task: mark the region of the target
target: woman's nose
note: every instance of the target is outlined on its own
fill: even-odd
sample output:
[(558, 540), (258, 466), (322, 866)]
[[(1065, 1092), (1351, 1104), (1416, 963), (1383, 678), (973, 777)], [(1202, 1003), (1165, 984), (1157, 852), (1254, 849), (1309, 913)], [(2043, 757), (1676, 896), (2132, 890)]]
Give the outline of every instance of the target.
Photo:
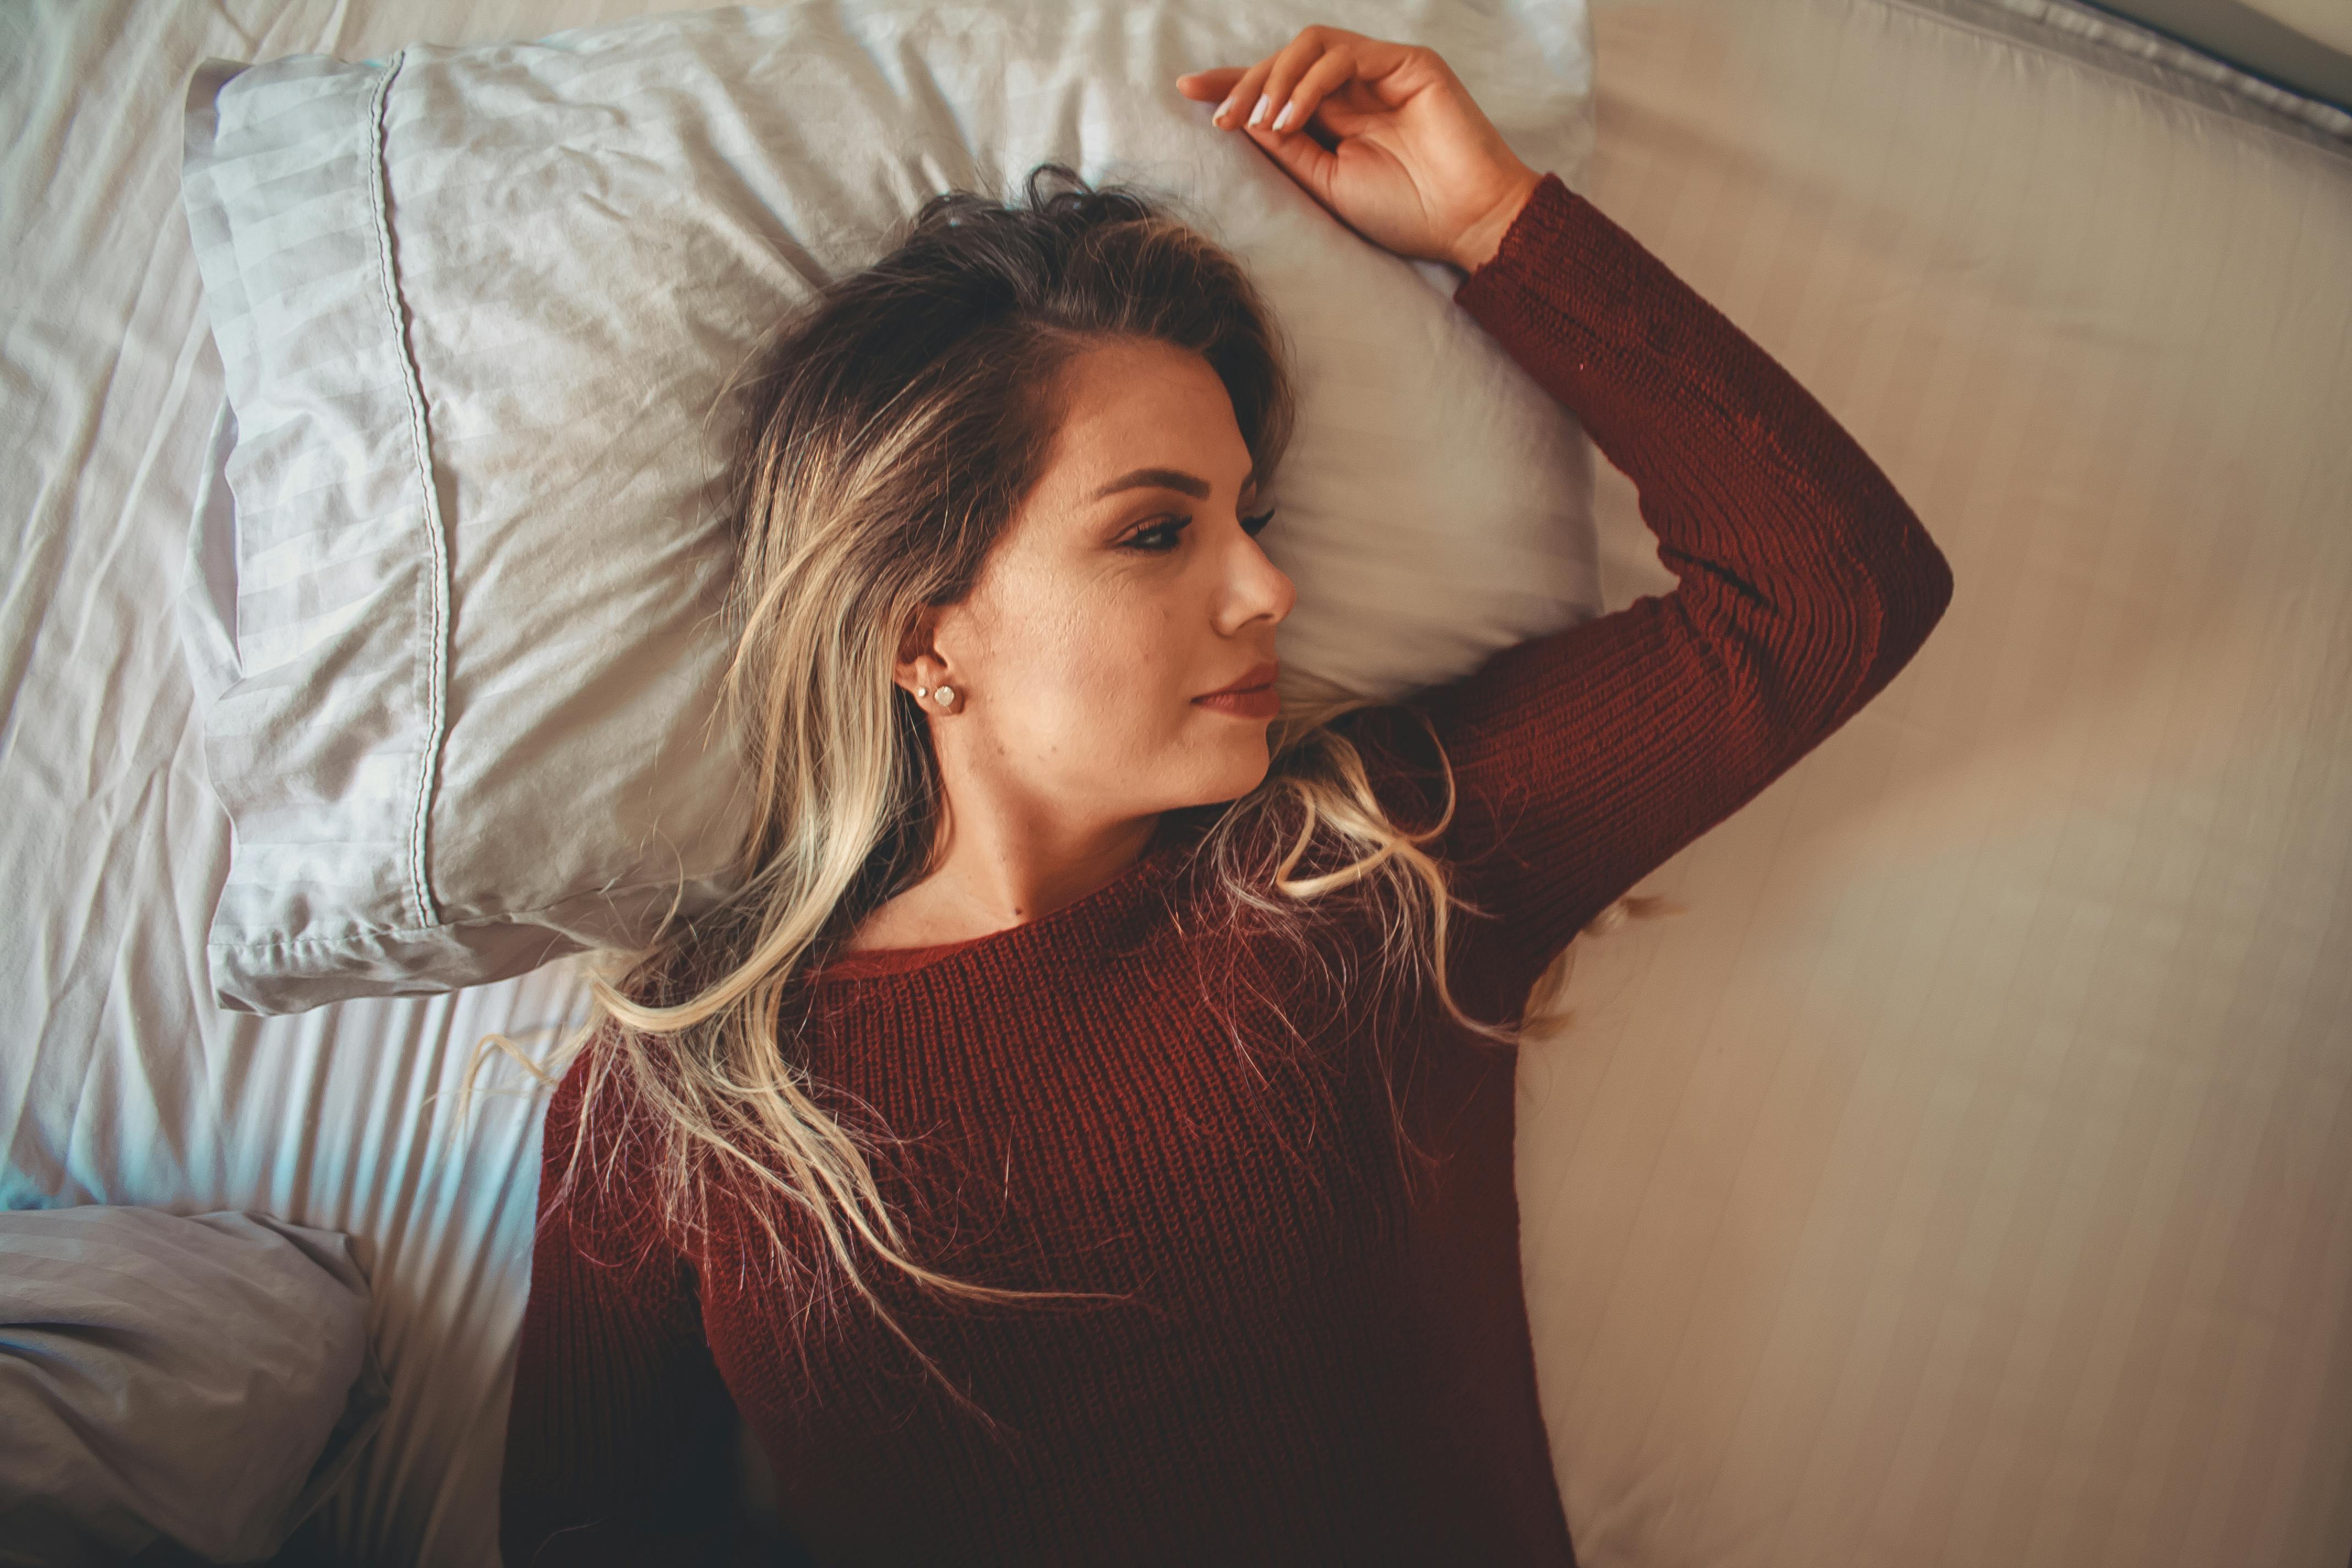
[(1238, 624), (1265, 615), (1277, 623), (1286, 618), (1296, 603), (1297, 593), (1294, 582), (1271, 561), (1256, 540), (1244, 536), (1235, 554), (1235, 577), (1228, 595)]

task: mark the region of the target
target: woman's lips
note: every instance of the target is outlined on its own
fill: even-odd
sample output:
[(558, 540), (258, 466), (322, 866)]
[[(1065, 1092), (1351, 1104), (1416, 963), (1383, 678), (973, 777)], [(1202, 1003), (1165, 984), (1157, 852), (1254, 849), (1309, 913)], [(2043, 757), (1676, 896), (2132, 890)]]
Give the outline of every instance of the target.
[(1270, 682), (1262, 686), (1217, 693), (1192, 699), (1195, 705), (1239, 717), (1255, 720), (1271, 720), (1278, 714), (1280, 703), (1275, 686)]
[(1192, 699), (1197, 704), (1233, 716), (1261, 721), (1275, 718), (1279, 710), (1279, 700), (1274, 685), (1281, 671), (1278, 660), (1265, 658), (1253, 666), (1233, 686)]

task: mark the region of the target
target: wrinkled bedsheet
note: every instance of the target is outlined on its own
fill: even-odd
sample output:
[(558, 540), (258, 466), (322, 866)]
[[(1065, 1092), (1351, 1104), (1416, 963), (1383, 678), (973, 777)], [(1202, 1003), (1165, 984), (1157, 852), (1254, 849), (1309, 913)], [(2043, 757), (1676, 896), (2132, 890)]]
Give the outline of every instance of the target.
[[(2081, 9), (2022, 0), (1649, 0), (1596, 6), (1600, 137), (1587, 192), (1793, 370), (1890, 473), (1956, 568), (1955, 603), (1923, 656), (1841, 734), (1647, 881), (1692, 912), (1605, 938), (1579, 960), (1579, 1026), (1524, 1057), (1517, 1155), (1529, 1301), (1546, 1409), (1579, 1552), (1591, 1564), (2342, 1565), (2352, 1548), (2352, 141), (2049, 19)], [(359, 1237), (393, 1401), (363, 1472), (323, 1520), (350, 1563), (489, 1564), (510, 1346), (527, 1284), (539, 1102), (514, 1075), (461, 1126), (449, 1098), (474, 1042), (497, 1028), (543, 1043), (583, 1009), (564, 968), (474, 991), (262, 1020), (210, 1007), (201, 943), (228, 839), (203, 776), (171, 606), (218, 384), (177, 191), (180, 91), (195, 60), (530, 36), (642, 10), (629, 4), (66, 5), (0, 12), (0, 514), (12, 532), (1, 605), (0, 872), (15, 905), (0, 926), (0, 1178), (12, 1208), (103, 1202), (257, 1210)], [(1622, 479), (1603, 470), (1603, 551), (1612, 607), (1669, 585)]]

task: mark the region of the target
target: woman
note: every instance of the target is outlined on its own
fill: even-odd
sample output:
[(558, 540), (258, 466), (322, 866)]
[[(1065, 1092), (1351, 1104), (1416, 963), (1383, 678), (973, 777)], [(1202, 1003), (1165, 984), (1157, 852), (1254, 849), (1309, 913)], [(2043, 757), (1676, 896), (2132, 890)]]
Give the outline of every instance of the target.
[(696, 1437), (732, 1401), (772, 1462), (782, 1515), (819, 1563), (1572, 1563), (1534, 1386), (1511, 1189), (1512, 1056), (1533, 983), (1634, 881), (1753, 796), (1874, 697), (1916, 652), (1950, 597), (1947, 563), (1872, 460), (1773, 360), (1582, 197), (1522, 164), (1432, 52), (1316, 27), (1256, 64), (1179, 79), (1367, 240), (1465, 273), (1455, 298), (1635, 480), (1679, 591), (1502, 653), (1468, 679), (1394, 705), (1342, 697), (1276, 710), (1270, 689), (1293, 587), (1259, 548), (1290, 405), (1270, 322), (1231, 258), (1130, 195), (1031, 185), (1025, 209), (950, 195), (928, 206), (901, 247), (794, 319), (754, 388), (739, 487), (738, 655), (729, 689), (759, 784), (742, 897), (635, 958), (549, 1106), (538, 1240), (509, 1424), (501, 1534), (509, 1563), (682, 1562), (726, 1539), (724, 1470)]

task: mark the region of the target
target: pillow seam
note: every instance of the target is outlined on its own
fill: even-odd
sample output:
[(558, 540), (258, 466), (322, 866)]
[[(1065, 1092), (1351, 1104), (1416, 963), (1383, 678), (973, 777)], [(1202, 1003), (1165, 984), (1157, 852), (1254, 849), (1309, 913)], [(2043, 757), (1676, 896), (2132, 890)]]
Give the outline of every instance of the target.
[(426, 547), (424, 585), (425, 645), (421, 661), (423, 732), (408, 839), (407, 896), (418, 930), (430, 930), (444, 922), (430, 889), (426, 862), (430, 800), (444, 737), (446, 676), (448, 560), (433, 468), (420, 374), (407, 342), (388, 206), (389, 174), (385, 124), (388, 95), (406, 58), (404, 48), (392, 57), (368, 101), (363, 134), (370, 174), (370, 196), (385, 318), (408, 409), (410, 442), (416, 465)]
[[(308, 946), (338, 946), (381, 937), (411, 937), (467, 931), (485, 926), (526, 924), (530, 917), (558, 910), (582, 897), (596, 896), (610, 900), (642, 891), (677, 889), (675, 880), (627, 884), (566, 896), (528, 909), (491, 912), (456, 921), (438, 919), (433, 924), (412, 927), (375, 927), (341, 936), (306, 936), (275, 937), (248, 941), (207, 940), (207, 951), (254, 952)], [(697, 880), (710, 880), (708, 875)]]

